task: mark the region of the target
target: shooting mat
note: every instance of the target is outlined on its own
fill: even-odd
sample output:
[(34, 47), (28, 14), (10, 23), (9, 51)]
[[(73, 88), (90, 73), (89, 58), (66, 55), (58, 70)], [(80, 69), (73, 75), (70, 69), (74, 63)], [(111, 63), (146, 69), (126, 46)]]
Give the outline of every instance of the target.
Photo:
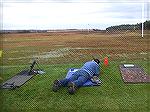
[(29, 75), (29, 70), (24, 70), (14, 76), (3, 83), (2, 82), (1, 88), (6, 89), (16, 89), (14, 88), (19, 87), (24, 84), (29, 80), (35, 75), (35, 72), (31, 72)]
[(148, 74), (144, 72), (144, 69), (136, 65), (132, 64), (123, 64), (119, 66), (121, 72), (122, 78), (125, 83), (139, 83), (150, 82), (150, 75), (148, 75)]

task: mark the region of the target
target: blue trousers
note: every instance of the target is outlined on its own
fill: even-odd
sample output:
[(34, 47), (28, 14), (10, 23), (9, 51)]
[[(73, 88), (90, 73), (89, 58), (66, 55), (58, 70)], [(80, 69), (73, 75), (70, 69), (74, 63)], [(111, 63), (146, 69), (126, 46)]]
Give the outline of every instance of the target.
[(68, 84), (68, 82), (73, 82), (77, 87), (81, 87), (90, 77), (90, 76), (86, 71), (82, 70), (79, 70), (75, 72), (72, 76), (73, 77), (68, 78), (70, 79), (65, 78), (61, 80), (60, 81), (63, 86), (67, 86)]

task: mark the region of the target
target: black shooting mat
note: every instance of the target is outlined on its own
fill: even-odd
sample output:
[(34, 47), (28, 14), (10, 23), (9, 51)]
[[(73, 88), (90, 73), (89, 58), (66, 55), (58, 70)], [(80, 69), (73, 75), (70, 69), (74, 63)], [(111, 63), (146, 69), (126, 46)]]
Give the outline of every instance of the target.
[(14, 89), (14, 88), (22, 86), (24, 84), (32, 78), (35, 74), (36, 73), (32, 72), (29, 74), (29, 70), (24, 70), (14, 76), (3, 83), (2, 82), (1, 88), (6, 89)]

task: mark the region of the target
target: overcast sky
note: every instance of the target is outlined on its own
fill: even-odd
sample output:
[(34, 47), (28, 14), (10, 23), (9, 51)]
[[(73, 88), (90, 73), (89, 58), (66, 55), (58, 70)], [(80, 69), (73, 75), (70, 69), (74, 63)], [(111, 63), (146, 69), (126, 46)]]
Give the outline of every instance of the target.
[(104, 29), (108, 27), (113, 25), (128, 24), (134, 24), (142, 22), (142, 4), (144, 3), (144, 18), (143, 20), (149, 20), (150, 10), (148, 7), (150, 6), (150, 1), (148, 0), (132, 0), (132, 2), (128, 0), (122, 0), (121, 2), (116, 0), (102, 0), (100, 3), (99, 0), (1, 0), (1, 22), (2, 28), (0, 29), (14, 29), (12, 30), (21, 29), (87, 29), (91, 28)]

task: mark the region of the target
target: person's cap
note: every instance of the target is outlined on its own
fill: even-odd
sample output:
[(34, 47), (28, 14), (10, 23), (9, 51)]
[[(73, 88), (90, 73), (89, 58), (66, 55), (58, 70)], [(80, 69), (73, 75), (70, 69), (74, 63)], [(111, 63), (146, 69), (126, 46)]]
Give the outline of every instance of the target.
[(100, 63), (99, 59), (94, 59), (94, 60), (98, 65)]

